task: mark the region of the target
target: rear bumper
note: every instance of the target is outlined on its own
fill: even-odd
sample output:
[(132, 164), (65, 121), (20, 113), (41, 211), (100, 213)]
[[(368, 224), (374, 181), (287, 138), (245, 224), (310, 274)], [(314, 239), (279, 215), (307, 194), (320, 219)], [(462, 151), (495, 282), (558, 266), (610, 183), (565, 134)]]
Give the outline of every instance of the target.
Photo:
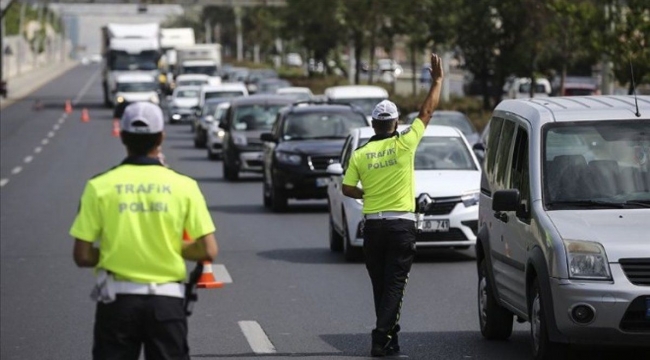
[(312, 171), (304, 169), (301, 166), (294, 169), (275, 169), (273, 173), (274, 178), (273, 180), (274, 186), (281, 188), (283, 192), (287, 197), (297, 199), (323, 199), (327, 198), (327, 185), (331, 176), (323, 171)]

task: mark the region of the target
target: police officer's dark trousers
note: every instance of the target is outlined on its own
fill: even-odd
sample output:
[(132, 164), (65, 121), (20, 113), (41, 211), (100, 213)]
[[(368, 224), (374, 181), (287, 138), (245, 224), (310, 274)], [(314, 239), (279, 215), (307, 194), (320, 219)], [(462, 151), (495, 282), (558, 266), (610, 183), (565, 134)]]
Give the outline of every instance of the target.
[(167, 296), (118, 294), (115, 301), (107, 304), (99, 302), (97, 306), (94, 333), (93, 360), (138, 360), (143, 345), (146, 360), (189, 360), (189, 348), (187, 342), (187, 322), (184, 308), (183, 299)]
[(399, 327), (398, 323), (404, 293), (415, 252), (415, 246), (416, 230), (414, 221), (399, 219), (373, 219), (365, 221), (364, 230), (364, 251), (366, 267), (372, 282), (376, 319), (376, 327), (373, 333), (373, 344), (386, 343), (391, 339), (395, 340)]

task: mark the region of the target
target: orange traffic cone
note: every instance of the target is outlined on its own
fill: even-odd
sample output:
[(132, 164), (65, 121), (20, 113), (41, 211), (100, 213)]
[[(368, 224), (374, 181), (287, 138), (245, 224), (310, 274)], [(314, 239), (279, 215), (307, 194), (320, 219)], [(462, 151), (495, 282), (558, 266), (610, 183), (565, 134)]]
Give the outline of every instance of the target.
[(90, 121), (88, 110), (85, 108), (82, 109), (81, 117), (81, 121), (86, 123)]
[[(120, 137), (120, 126), (118, 121), (116, 120), (114, 120), (113, 123), (112, 132), (112, 136), (115, 137)], [(184, 239), (185, 241), (185, 238)]]
[(212, 263), (208, 261), (203, 261), (203, 271), (199, 279), (197, 284), (198, 288), (209, 288), (207, 289), (216, 288), (221, 288), (225, 285), (221, 282), (217, 282), (213, 274), (212, 267)]
[(66, 100), (64, 111), (68, 114), (72, 113), (73, 110), (72, 107), (70, 100)]

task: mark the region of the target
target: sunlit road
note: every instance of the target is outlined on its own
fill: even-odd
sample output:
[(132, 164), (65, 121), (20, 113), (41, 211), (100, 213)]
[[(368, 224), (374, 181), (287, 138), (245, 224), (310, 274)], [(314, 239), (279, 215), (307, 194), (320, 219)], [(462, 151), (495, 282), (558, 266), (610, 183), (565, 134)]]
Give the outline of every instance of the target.
[[(190, 342), (192, 358), (278, 358), (342, 359), (363, 358), (369, 354), (373, 315), (370, 283), (362, 263), (345, 263), (340, 255), (329, 253), (327, 238), (327, 215), (325, 202), (294, 203), (288, 214), (273, 214), (263, 209), (260, 177), (249, 176), (234, 184), (222, 180), (220, 162), (208, 161), (205, 150), (193, 149), (189, 125), (168, 126), (164, 150), (168, 162), (173, 168), (198, 180), (216, 224), (221, 253), (216, 261), (219, 277), (233, 279), (223, 289), (202, 290), (190, 322)], [(94, 306), (88, 295), (93, 282), (92, 270), (75, 268), (71, 258), (72, 240), (67, 234), (75, 214), (84, 183), (90, 177), (120, 162), (125, 154), (119, 140), (111, 136), (111, 110), (102, 107), (98, 66), (76, 68), (37, 91), (28, 98), (3, 109), (0, 124), (1, 181), (0, 286), (0, 355), (1, 359), (90, 359)], [(472, 251), (442, 251), (419, 254), (410, 277), (402, 315), (402, 357), (416, 359), (527, 359), (530, 355), (527, 325), (517, 325), (509, 342), (490, 342), (483, 340), (478, 329), (475, 293), (477, 279)], [(582, 359), (633, 358), (638, 352), (603, 351), (599, 350), (573, 356)], [(74, 112), (64, 118), (65, 99), (73, 101)], [(88, 108), (91, 120), (86, 123), (79, 121), (82, 108)], [(43, 106), (39, 111), (32, 107), (37, 98)]]

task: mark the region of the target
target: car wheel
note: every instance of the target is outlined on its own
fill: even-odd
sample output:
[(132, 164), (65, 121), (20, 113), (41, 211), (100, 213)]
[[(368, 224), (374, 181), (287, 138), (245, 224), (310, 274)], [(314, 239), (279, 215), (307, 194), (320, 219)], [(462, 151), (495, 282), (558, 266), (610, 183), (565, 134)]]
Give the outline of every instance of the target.
[(197, 134), (197, 136), (194, 137), (194, 147), (196, 148), (200, 148), (202, 147)]
[(507, 339), (511, 336), (513, 327), (513, 314), (509, 311), (498, 304), (496, 296), (493, 291), (492, 286), (487, 275), (487, 264), (485, 258), (480, 262), (478, 285), (478, 308), (480, 327), (483, 337), (490, 340), (503, 340)]
[(176, 124), (178, 122), (176, 120), (170, 119), (169, 118), (169, 123), (172, 125)]
[(222, 165), (223, 171), (223, 175), (225, 179), (231, 181), (235, 181), (237, 180), (239, 175), (238, 170), (228, 165), (226, 161), (223, 161)]
[(343, 214), (342, 220), (343, 224), (343, 249), (344, 257), (347, 262), (355, 262), (361, 260), (363, 248), (359, 247), (351, 246), (350, 235), (345, 214), (344, 212)]
[(288, 205), (288, 201), (287, 197), (282, 190), (271, 184), (271, 209), (275, 212), (286, 212)]
[(271, 196), (267, 182), (266, 178), (264, 175), (263, 184), (263, 203), (265, 208), (271, 208), (272, 206), (272, 200)]
[(341, 252), (343, 249), (343, 238), (335, 229), (330, 209), (329, 220), (329, 247), (332, 252)]
[(217, 154), (209, 150), (208, 148), (207, 152), (207, 156), (209, 160), (218, 160), (219, 158), (218, 154)]
[(569, 345), (550, 341), (548, 335), (548, 330), (545, 315), (546, 311), (544, 303), (541, 296), (541, 291), (538, 280), (534, 278), (531, 291), (530, 313), (531, 339), (533, 354), (533, 358), (536, 360), (566, 359)]

